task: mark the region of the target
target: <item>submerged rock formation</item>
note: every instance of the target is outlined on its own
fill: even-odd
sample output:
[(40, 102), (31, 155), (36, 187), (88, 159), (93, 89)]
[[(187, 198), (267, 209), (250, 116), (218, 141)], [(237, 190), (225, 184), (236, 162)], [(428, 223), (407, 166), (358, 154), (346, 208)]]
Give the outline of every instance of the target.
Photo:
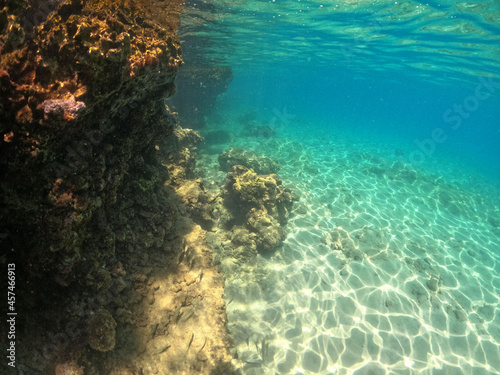
[[(169, 335), (179, 321), (173, 313), (204, 297), (191, 298), (189, 293), (162, 307), (164, 320), (150, 321), (151, 309), (156, 308), (154, 296), (169, 289), (173, 282), (211, 265), (206, 258), (181, 274), (177, 254), (184, 249), (184, 237), (197, 228), (183, 203), (165, 183), (172, 180), (172, 171), (180, 171), (176, 178), (177, 187), (188, 177), (193, 158), (177, 149), (170, 150), (170, 158), (161, 153), (163, 145), (180, 140), (174, 134), (175, 122), (163, 100), (175, 92), (174, 78), (182, 62), (180, 44), (174, 29), (178, 24), (180, 1), (158, 5), (142, 0), (121, 1), (73, 0), (48, 2), (22, 0), (9, 2), (0, 12), (0, 231), (1, 265), (15, 264), (18, 275), (16, 282), (17, 310), (25, 312), (18, 317), (17, 365), (18, 371), (41, 373), (135, 374), (146, 371), (145, 348), (151, 339)], [(231, 366), (224, 334), (224, 318), (218, 318), (204, 334), (211, 338), (202, 349), (202, 337), (192, 339), (202, 359), (192, 355), (180, 362), (169, 353), (167, 346), (161, 347), (161, 365), (178, 366), (169, 373), (183, 372), (194, 366), (199, 373), (215, 373), (222, 368), (229, 374)], [(223, 292), (215, 271), (207, 268), (205, 281), (213, 288), (212, 302), (198, 308), (202, 313), (218, 302)], [(167, 275), (152, 271), (159, 265), (168, 269)]]
[(181, 212), (191, 217), (206, 230), (210, 230), (214, 224), (212, 215), (213, 203), (215, 198), (204, 189), (202, 178), (195, 178), (194, 171), (197, 146), (203, 139), (197, 131), (189, 129), (176, 128), (172, 136), (173, 140), (166, 144), (163, 159), (168, 161), (167, 168), (169, 172), (169, 176), (168, 185), (174, 189), (174, 193), (182, 203)]
[(232, 172), (228, 173), (225, 185), (221, 193), (217, 213), (221, 226), (226, 230), (232, 244), (237, 247), (241, 247), (240, 251), (246, 257), (250, 257), (260, 252), (271, 250), (280, 244), (285, 239), (285, 232), (282, 226), (286, 224), (293, 204), (298, 198), (291, 190), (283, 186), (279, 177), (274, 174), (260, 175), (242, 166), (235, 166)]

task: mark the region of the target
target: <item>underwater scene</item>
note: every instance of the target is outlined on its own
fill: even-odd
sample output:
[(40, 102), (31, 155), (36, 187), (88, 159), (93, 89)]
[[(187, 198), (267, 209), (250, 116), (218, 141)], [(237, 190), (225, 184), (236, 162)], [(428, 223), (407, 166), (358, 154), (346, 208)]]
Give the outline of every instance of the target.
[(3, 300), (0, 374), (41, 375), (481, 375), (500, 374), (500, 0), (186, 0), (50, 0), (8, 0), (0, 4), (0, 258)]
[[(287, 221), (283, 243), (271, 252), (258, 251), (250, 260), (240, 254), (239, 235), (233, 228), (233, 236), (208, 235), (225, 278), (226, 309), (230, 336), (234, 343), (231, 354), (243, 362), (241, 374), (500, 374), (500, 312), (499, 308), (500, 262), (500, 3), (492, 1), (273, 1), (220, 1), (212, 23), (180, 26), (180, 35), (186, 34), (185, 61), (189, 70), (191, 53), (195, 67), (200, 47), (214, 62), (231, 66), (234, 77), (226, 92), (218, 97), (200, 132), (206, 141), (200, 148), (196, 170), (205, 182), (223, 180), (231, 153), (235, 164), (241, 159), (257, 173), (276, 173), (297, 196)], [(196, 35), (213, 43), (199, 46)]]

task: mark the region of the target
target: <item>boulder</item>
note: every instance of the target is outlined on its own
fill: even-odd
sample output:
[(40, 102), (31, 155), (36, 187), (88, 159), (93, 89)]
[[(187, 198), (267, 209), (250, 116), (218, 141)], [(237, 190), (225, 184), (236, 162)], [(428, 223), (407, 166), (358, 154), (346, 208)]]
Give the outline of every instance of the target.
[(228, 174), (225, 185), (221, 194), (222, 204), (220, 217), (224, 218), (222, 224), (228, 230), (232, 231), (232, 241), (236, 244), (247, 245), (252, 252), (273, 250), (285, 239), (285, 232), (283, 227), (287, 222), (293, 204), (298, 198), (291, 190), (283, 185), (281, 180), (276, 174), (260, 175), (248, 168), (238, 165)]

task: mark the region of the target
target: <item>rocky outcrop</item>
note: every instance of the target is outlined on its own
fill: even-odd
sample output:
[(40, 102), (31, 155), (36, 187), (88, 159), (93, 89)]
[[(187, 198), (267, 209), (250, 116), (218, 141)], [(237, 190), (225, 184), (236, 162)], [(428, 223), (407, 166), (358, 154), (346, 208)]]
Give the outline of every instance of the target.
[[(106, 226), (96, 222), (98, 216), (108, 216), (109, 208), (116, 205), (125, 175), (136, 168), (155, 164), (154, 145), (155, 140), (172, 132), (173, 122), (166, 114), (161, 100), (175, 91), (174, 76), (181, 62), (180, 43), (169, 25), (143, 24), (140, 11), (92, 2), (66, 1), (34, 31), (32, 39), (11, 43), (12, 33), (24, 33), (18, 13), (23, 9), (5, 8), (1, 11), (8, 19), (2, 31), (1, 86), (2, 93), (0, 111), (3, 139), (0, 157), (2, 180), (2, 217), (9, 217), (7, 229), (12, 234), (11, 241), (21, 241), (18, 245), (21, 252), (30, 250), (40, 255), (32, 270), (64, 270), (51, 273), (60, 285), (71, 283), (73, 263), (81, 261), (82, 249), (89, 240), (92, 225), (100, 225), (104, 244), (113, 248), (114, 238)], [(21, 231), (31, 233), (29, 238), (18, 236)]]
[(178, 126), (174, 130), (173, 134), (168, 141), (161, 144), (158, 149), (163, 160), (168, 163), (166, 164), (169, 174), (169, 184), (176, 186), (183, 182), (185, 180), (194, 177), (194, 169), (196, 161), (196, 153), (198, 144), (203, 141), (203, 137), (196, 131), (189, 129), (185, 129)]
[(212, 214), (213, 204), (215, 197), (204, 189), (202, 178), (195, 178), (194, 172), (196, 157), (197, 145), (204, 140), (198, 132), (190, 129), (184, 129), (177, 127), (169, 141), (159, 148), (163, 159), (167, 162), (166, 166), (169, 173), (168, 186), (174, 189), (173, 193), (181, 202), (180, 208), (182, 213), (192, 218), (206, 230), (210, 230), (214, 224)]
[(252, 169), (258, 174), (269, 174), (276, 173), (280, 170), (279, 164), (269, 157), (257, 155), (254, 151), (244, 150), (240, 148), (230, 148), (219, 155), (218, 159), (221, 170), (227, 172), (231, 172), (234, 166), (239, 165)]
[(293, 204), (298, 198), (291, 190), (283, 186), (279, 177), (274, 174), (260, 175), (242, 166), (235, 166), (232, 172), (228, 173), (226, 181), (216, 213), (221, 226), (230, 234), (232, 244), (237, 247), (242, 247), (241, 252), (250, 257), (257, 253), (271, 250), (279, 245), (285, 238), (284, 226), (287, 221)]

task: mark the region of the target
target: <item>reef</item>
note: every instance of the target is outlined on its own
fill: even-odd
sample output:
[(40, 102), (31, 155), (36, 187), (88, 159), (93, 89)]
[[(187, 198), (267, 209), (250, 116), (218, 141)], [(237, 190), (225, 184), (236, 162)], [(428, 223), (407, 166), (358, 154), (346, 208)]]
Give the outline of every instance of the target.
[[(63, 374), (137, 374), (167, 366), (171, 373), (231, 373), (231, 359), (226, 349), (230, 344), (225, 334), (222, 280), (212, 265), (210, 249), (204, 244), (204, 233), (195, 221), (200, 205), (189, 201), (181, 188), (191, 176), (195, 155), (184, 146), (202, 138), (179, 128), (164, 100), (175, 93), (174, 79), (182, 62), (181, 46), (174, 29), (178, 27), (181, 1), (158, 5), (143, 1), (10, 1), (0, 12), (0, 143), (0, 229), (1, 265), (15, 263), (17, 271), (16, 292), (20, 297), (15, 308), (31, 314), (19, 315), (18, 326), (17, 367), (22, 373)], [(186, 326), (193, 323), (202, 328), (202, 335), (197, 333), (190, 339)], [(213, 322), (202, 317), (209, 313)], [(189, 250), (189, 256), (178, 259)]]
[(232, 257), (239, 259), (250, 259), (260, 252), (266, 252), (276, 248), (285, 238), (284, 226), (286, 226), (293, 203), (299, 198), (288, 188), (284, 187), (280, 178), (276, 174), (259, 175), (253, 171), (242, 166), (235, 166), (232, 171), (227, 174), (225, 185), (221, 192), (214, 210), (219, 226), (224, 229), (219, 234), (221, 238), (218, 243), (231, 243), (230, 247), (235, 247)]
[(190, 129), (184, 129), (178, 126), (174, 128), (173, 136), (168, 142), (158, 147), (158, 149), (163, 158), (167, 163), (167, 167), (169, 174), (169, 185), (178, 185), (187, 178), (194, 178), (194, 168), (196, 160), (196, 148), (199, 143), (203, 141), (203, 137), (197, 132)]
[(167, 167), (169, 174), (169, 179), (166, 183), (173, 189), (173, 193), (177, 196), (182, 204), (180, 207), (182, 213), (192, 218), (206, 230), (211, 230), (214, 224), (212, 213), (215, 197), (204, 189), (202, 178), (195, 178), (194, 167), (195, 167), (197, 146), (203, 139), (198, 132), (190, 129), (184, 129), (177, 127), (174, 131), (173, 140), (160, 149), (165, 149), (165, 153), (163, 159), (168, 162)]
[(253, 170), (258, 174), (274, 174), (278, 172), (280, 168), (278, 163), (269, 157), (257, 155), (254, 151), (244, 150), (240, 148), (230, 148), (219, 155), (218, 159), (221, 171), (228, 172), (232, 170), (235, 165), (240, 165)]

